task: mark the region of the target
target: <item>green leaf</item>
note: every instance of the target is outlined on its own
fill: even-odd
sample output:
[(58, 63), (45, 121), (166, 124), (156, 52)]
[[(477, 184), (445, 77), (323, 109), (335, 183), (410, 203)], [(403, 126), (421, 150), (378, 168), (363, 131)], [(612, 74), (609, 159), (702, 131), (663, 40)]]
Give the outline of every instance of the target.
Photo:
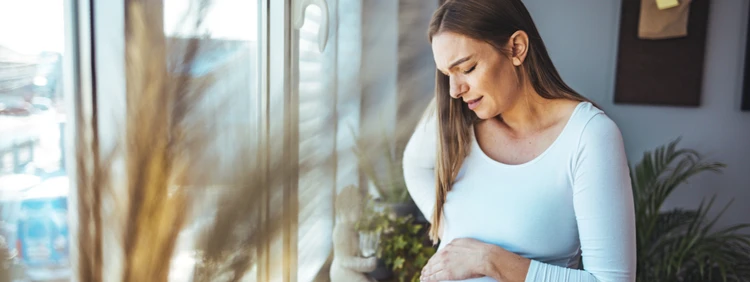
[(422, 248), (422, 245), (418, 242), (413, 242), (412, 245), (411, 250), (408, 252), (413, 255), (418, 255), (420, 252)]
[(422, 225), (411, 225), (411, 234), (415, 234), (415, 235), (419, 233), (419, 232), (422, 228)]
[(406, 240), (405, 240), (403, 235), (399, 235), (398, 237), (397, 235), (395, 242), (394, 241), (394, 246), (395, 250), (401, 250), (405, 248), (407, 244)]
[(414, 261), (415, 266), (416, 266), (421, 269), (426, 264), (428, 260), (424, 255), (425, 254), (419, 254)]
[(394, 261), (393, 266), (393, 270), (395, 270), (402, 269), (405, 261), (406, 260), (402, 257), (397, 257)]

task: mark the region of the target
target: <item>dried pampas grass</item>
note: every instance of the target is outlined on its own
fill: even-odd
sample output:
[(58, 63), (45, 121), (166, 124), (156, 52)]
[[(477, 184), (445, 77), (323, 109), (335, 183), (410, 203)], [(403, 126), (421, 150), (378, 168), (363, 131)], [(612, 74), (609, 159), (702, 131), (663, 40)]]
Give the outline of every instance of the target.
[[(261, 222), (260, 211), (261, 204), (274, 195), (267, 183), (277, 183), (287, 175), (288, 165), (264, 169), (257, 164), (259, 151), (245, 147), (229, 148), (237, 153), (229, 160), (231, 171), (224, 171), (216, 178), (216, 157), (211, 155), (210, 149), (217, 136), (216, 108), (206, 109), (205, 105), (216, 74), (199, 77), (189, 75), (201, 48), (202, 38), (191, 38), (169, 42), (161, 29), (161, 9), (150, 9), (151, 1), (127, 1), (126, 32), (127, 111), (125, 117), (125, 134), (113, 152), (100, 155), (96, 120), (102, 115), (96, 111), (91, 121), (85, 120), (81, 109), (76, 113), (82, 125), (76, 136), (78, 195), (78, 265), (77, 274), (80, 281), (105, 281), (102, 204), (106, 196), (115, 197), (114, 187), (125, 187), (127, 196), (122, 207), (116, 206), (114, 214), (124, 215), (124, 229), (120, 237), (123, 259), (109, 258), (121, 265), (123, 282), (168, 281), (170, 267), (179, 237), (191, 215), (207, 210), (191, 211), (192, 207), (208, 205), (214, 213), (207, 226), (198, 226), (194, 232), (195, 262), (193, 281), (240, 281), (254, 263), (258, 247), (280, 229), (282, 213), (272, 212), (266, 215), (268, 222)], [(197, 14), (193, 29), (198, 30), (210, 3), (204, 0), (190, 10)], [(125, 164), (125, 183), (115, 183), (115, 165), (120, 154)], [(182, 57), (173, 64), (167, 64), (175, 56), (174, 51)], [(283, 132), (270, 132), (281, 137)], [(245, 140), (235, 140), (238, 145)]]
[[(206, 38), (166, 39), (162, 27), (162, 10), (151, 7), (154, 2), (147, 0), (126, 0), (126, 49), (127, 101), (124, 134), (113, 151), (101, 152), (97, 129), (102, 113), (95, 111), (92, 120), (86, 120), (81, 108), (76, 112), (81, 128), (76, 132), (77, 188), (78, 227), (77, 232), (78, 263), (76, 271), (79, 281), (106, 281), (104, 258), (111, 260), (121, 268), (123, 282), (168, 281), (175, 254), (182, 236), (189, 230), (188, 245), (194, 249), (192, 281), (232, 281), (255, 280), (246, 276), (272, 238), (280, 234), (283, 225), (291, 222), (288, 214), (282, 211), (284, 199), (280, 187), (306, 168), (286, 163), (283, 155), (261, 149), (292, 134), (284, 128), (268, 128), (259, 144), (249, 145), (247, 139), (258, 133), (228, 135), (220, 133), (236, 129), (223, 127), (217, 116), (222, 107), (206, 108), (207, 100), (233, 97), (208, 97), (213, 94), (209, 89), (230, 70), (222, 70), (200, 77), (191, 76), (190, 72)], [(400, 154), (425, 106), (416, 102), (399, 108), (420, 109), (403, 114), (395, 133), (387, 140), (383, 139), (381, 128), (362, 128), (359, 132), (358, 154), (378, 162), (384, 158), (400, 164)], [(190, 28), (200, 30), (202, 20), (210, 6), (210, 0), (198, 0), (191, 12), (196, 14)], [(230, 138), (232, 156), (228, 157), (215, 156), (217, 138)], [(116, 246), (104, 245), (104, 234), (113, 224), (122, 229)], [(124, 204), (114, 206), (108, 213), (123, 217), (122, 222), (105, 217), (102, 203), (112, 198)], [(396, 144), (395, 150), (390, 145), (387, 153), (382, 152), (383, 142)], [(119, 189), (125, 189), (125, 199), (117, 199)], [(119, 162), (123, 162), (124, 175), (118, 175)], [(225, 105), (234, 101), (222, 100), (219, 104)], [(390, 171), (399, 178), (398, 171)], [(122, 257), (111, 257), (121, 252)], [(112, 253), (110, 248), (120, 248)]]

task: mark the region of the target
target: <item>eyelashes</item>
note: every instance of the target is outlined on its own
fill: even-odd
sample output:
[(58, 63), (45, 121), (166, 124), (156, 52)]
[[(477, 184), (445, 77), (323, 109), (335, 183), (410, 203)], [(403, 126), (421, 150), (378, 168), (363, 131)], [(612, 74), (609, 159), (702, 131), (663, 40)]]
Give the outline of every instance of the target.
[[(464, 74), (468, 74), (472, 72), (476, 69), (477, 65), (476, 64), (474, 65), (470, 68), (465, 71), (463, 71)], [(450, 76), (451, 75), (441, 71), (439, 72), (446, 76)]]
[(463, 72), (465, 73), (463, 74), (468, 74), (472, 72), (474, 69), (475, 71), (475, 69), (477, 65), (475, 65), (473, 66), (467, 70)]

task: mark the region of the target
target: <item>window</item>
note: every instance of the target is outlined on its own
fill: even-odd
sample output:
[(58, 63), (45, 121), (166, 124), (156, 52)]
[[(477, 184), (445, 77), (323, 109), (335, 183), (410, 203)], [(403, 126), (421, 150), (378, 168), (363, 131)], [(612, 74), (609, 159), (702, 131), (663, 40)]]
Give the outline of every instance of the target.
[[(186, 40), (199, 37), (201, 48), (197, 58), (198, 68), (184, 74), (176, 67), (174, 75), (201, 76), (221, 69), (220, 79), (207, 90), (210, 94), (200, 106), (215, 111), (219, 130), (210, 150), (219, 158), (237, 153), (236, 146), (252, 146), (270, 155), (284, 150), (286, 160), (297, 169), (296, 177), (283, 185), (282, 193), (290, 202), (284, 212), (293, 211), (294, 215), (283, 231), (284, 243), (271, 237), (250, 280), (266, 281), (283, 275), (290, 281), (313, 282), (332, 252), (331, 236), (334, 222), (333, 200), (338, 186), (337, 171), (341, 166), (338, 154), (349, 149), (339, 143), (342, 135), (350, 136), (350, 128), (339, 126), (342, 110), (340, 97), (337, 92), (339, 83), (337, 29), (325, 25), (336, 26), (338, 1), (326, 0), (328, 7), (309, 6), (305, 11), (304, 25), (297, 30), (292, 23), (293, 5), (304, 1), (248, 0), (215, 0), (204, 20), (203, 28), (196, 30), (188, 26), (194, 19), (186, 16), (195, 0), (141, 1), (161, 10), (162, 25), (169, 55), (164, 63), (169, 67), (183, 53)], [(73, 110), (96, 108), (101, 151), (106, 151), (123, 134), (127, 81), (125, 70), (125, 7), (128, 0), (96, 1), (62, 0), (0, 0), (0, 26), (24, 26), (16, 29), (1, 29), (0, 37), (0, 231), (11, 251), (19, 254), (26, 265), (54, 266), (55, 274), (70, 275), (68, 255), (71, 246), (68, 231), (78, 227), (75, 221), (67, 222), (61, 212), (76, 211), (75, 201), (63, 205), (58, 199), (76, 195), (76, 188), (65, 194), (74, 167), (67, 165), (73, 157), (70, 144)], [(170, 281), (189, 281), (195, 263), (190, 244), (177, 244)], [(122, 230), (111, 209), (105, 212), (105, 256), (119, 253), (115, 240)], [(22, 205), (20, 198), (31, 190), (54, 197), (48, 202)], [(294, 129), (294, 133), (283, 136), (284, 142), (259, 143), (269, 137), (270, 128)], [(117, 264), (107, 261), (104, 280), (115, 280)], [(329, 28), (329, 39), (326, 50), (318, 49), (322, 27)], [(36, 267), (26, 267), (27, 271), (19, 274), (31, 277)], [(221, 173), (227, 164), (216, 162), (215, 171)], [(354, 108), (346, 111), (348, 117), (356, 116)], [(39, 242), (45, 240), (44, 248), (29, 243)], [(63, 76), (68, 75), (63, 91)], [(288, 268), (279, 267), (281, 259)], [(245, 140), (243, 144), (235, 144), (236, 140)]]
[[(256, 145), (254, 136), (258, 133), (259, 116), (258, 109), (260, 102), (259, 82), (261, 73), (259, 55), (260, 51), (258, 1), (236, 0), (212, 0), (200, 28), (196, 30), (195, 24), (198, 13), (189, 9), (196, 9), (195, 0), (164, 0), (164, 29), (169, 47), (170, 58), (177, 62), (185, 57), (185, 47), (191, 38), (200, 38), (199, 49), (195, 58), (192, 72), (188, 75), (192, 78), (214, 75), (209, 89), (205, 89), (205, 109), (212, 112), (217, 130), (212, 150), (217, 154), (217, 172), (227, 171), (227, 162), (221, 162), (236, 154), (240, 148)], [(232, 144), (238, 140), (243, 140), (244, 144)]]
[[(319, 35), (322, 22), (322, 10), (316, 6), (309, 6), (306, 11), (304, 24), (294, 36), (293, 45), (297, 48), (296, 69), (291, 70), (297, 73), (296, 91), (299, 105), (298, 124), (299, 153), (298, 206), (299, 204), (297, 258), (298, 264), (297, 282), (311, 282), (322, 268), (332, 249), (332, 235), (334, 220), (333, 200), (335, 195), (336, 175), (336, 105), (337, 95), (335, 85), (335, 41), (329, 40), (328, 46), (322, 53), (319, 49)], [(329, 9), (334, 11), (333, 1), (328, 1)], [(336, 17), (330, 14), (328, 19)]]
[[(67, 201), (69, 185), (65, 136), (72, 112), (65, 101), (70, 93), (63, 91), (63, 71), (63, 61), (65, 54), (65, 8), (63, 0), (34, 0), (24, 1), (0, 0), (0, 59), (0, 214), (0, 251), (7, 251), (18, 259), (1, 263), (11, 263), (11, 271), (0, 275), (10, 275), (15, 279), (38, 279), (42, 278), (67, 279), (70, 275), (67, 205), (60, 205), (59, 201)], [(6, 254), (0, 254), (3, 259)]]
[[(187, 75), (195, 79), (212, 76), (210, 86), (206, 89), (202, 109), (208, 111), (213, 119), (210, 123), (216, 130), (208, 150), (215, 158), (211, 173), (216, 175), (215, 179), (220, 182), (224, 173), (236, 170), (230, 169), (239, 154), (249, 158), (254, 158), (243, 153), (257, 150), (262, 113), (258, 112), (264, 92), (259, 88), (263, 73), (260, 57), (263, 42), (259, 26), (260, 18), (259, 10), (260, 0), (213, 0), (205, 15), (201, 18), (202, 24), (196, 29), (195, 24), (200, 14), (195, 10), (199, 1), (191, 0), (164, 0), (163, 13), (163, 26), (168, 46), (169, 58), (168, 65), (180, 63), (184, 58), (188, 41), (199, 38), (199, 48), (191, 70)], [(202, 205), (193, 209), (194, 216), (184, 228), (179, 246), (175, 253), (170, 271), (170, 282), (192, 281), (193, 269), (196, 263), (193, 256), (195, 247), (194, 243), (198, 239), (201, 228), (212, 227), (205, 221), (216, 214), (215, 202), (199, 200)], [(254, 269), (245, 275), (245, 280), (255, 281), (257, 273)]]

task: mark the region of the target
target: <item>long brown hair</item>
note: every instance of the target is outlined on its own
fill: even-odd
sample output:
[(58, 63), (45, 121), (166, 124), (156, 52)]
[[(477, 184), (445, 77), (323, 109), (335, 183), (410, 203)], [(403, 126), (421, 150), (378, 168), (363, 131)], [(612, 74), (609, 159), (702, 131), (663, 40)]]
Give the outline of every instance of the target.
[[(569, 87), (561, 78), (552, 62), (536, 27), (528, 11), (520, 0), (448, 0), (433, 14), (428, 33), (430, 42), (437, 33), (449, 31), (489, 43), (499, 52), (507, 56), (511, 53), (505, 48), (512, 34), (520, 30), (527, 33), (529, 40), (528, 54), (518, 72), (519, 81), (528, 80), (536, 92), (545, 99), (568, 99), (578, 101), (590, 101)], [(476, 114), (463, 105), (461, 101), (450, 97), (449, 92), (449, 77), (436, 70), (436, 90), (435, 95), (438, 126), (438, 143), (436, 163), (436, 202), (432, 216), (431, 239), (437, 244), (446, 196), (455, 180), (465, 158), (469, 153), (472, 140), (471, 127), (478, 119)]]

